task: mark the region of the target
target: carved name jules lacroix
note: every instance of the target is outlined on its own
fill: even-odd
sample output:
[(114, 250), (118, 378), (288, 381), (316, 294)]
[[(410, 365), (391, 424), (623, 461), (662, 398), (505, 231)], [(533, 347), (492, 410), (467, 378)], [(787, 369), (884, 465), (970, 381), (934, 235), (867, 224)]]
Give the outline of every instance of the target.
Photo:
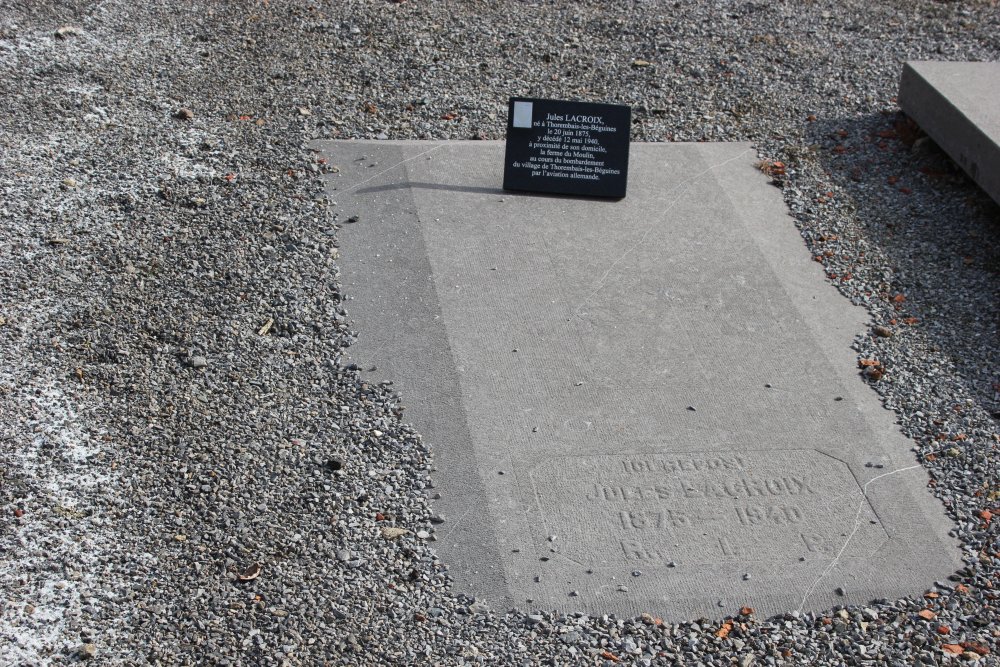
[(795, 496), (815, 493), (803, 477), (791, 475), (781, 477), (754, 479), (745, 477), (719, 481), (711, 480), (690, 481), (680, 480), (665, 480), (661, 483), (641, 485), (630, 485), (617, 483), (609, 484), (595, 483), (591, 492), (587, 494), (587, 500), (600, 501), (661, 500), (681, 497), (690, 499), (703, 498), (730, 498), (734, 499)]
[[(622, 469), (616, 474), (613, 482), (594, 482), (592, 490), (586, 495), (587, 500), (598, 502), (621, 502), (683, 498), (729, 498), (733, 499), (795, 496), (814, 493), (804, 476), (791, 474), (779, 476), (752, 477), (745, 474), (746, 465), (740, 456), (719, 456), (715, 457), (678, 457), (632, 458), (621, 461)], [(630, 478), (637, 478), (636, 484), (625, 483)], [(713, 473), (703, 477), (697, 473)]]

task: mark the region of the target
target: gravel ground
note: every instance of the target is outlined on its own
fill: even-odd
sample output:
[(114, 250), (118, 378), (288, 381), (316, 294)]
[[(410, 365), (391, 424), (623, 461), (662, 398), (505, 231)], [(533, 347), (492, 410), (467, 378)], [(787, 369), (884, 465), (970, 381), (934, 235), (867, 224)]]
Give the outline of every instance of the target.
[[(1000, 9), (995, 2), (507, 2), (351, 1), (171, 2), (0, 0), (0, 664), (314, 665), (325, 664), (662, 664), (709, 665), (997, 663), (999, 544), (990, 511), (1000, 511), (1000, 210), (898, 112), (893, 96), (906, 59), (1000, 60)], [(312, 138), (503, 138), (507, 97), (516, 94), (632, 104), (634, 141), (754, 141), (795, 216), (804, 239), (843, 295), (870, 308), (874, 327), (856, 340), (859, 360), (878, 360), (860, 376), (896, 413), (955, 525), (967, 566), (920, 597), (769, 619), (741, 614), (686, 623), (494, 609), (451, 592), (446, 567), (417, 533), (433, 531), (425, 495), (431, 456), (388, 386), (369, 386), (340, 358), (357, 333), (339, 302), (336, 220), (324, 202), (319, 174), (331, 168), (306, 147)]]

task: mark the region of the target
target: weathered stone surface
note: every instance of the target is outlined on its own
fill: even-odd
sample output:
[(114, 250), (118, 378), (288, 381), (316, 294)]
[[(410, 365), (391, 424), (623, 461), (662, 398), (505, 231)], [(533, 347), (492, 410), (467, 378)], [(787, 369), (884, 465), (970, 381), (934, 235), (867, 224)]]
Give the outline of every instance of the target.
[(910, 61), (905, 64), (900, 83), (899, 106), (996, 201), (1000, 204), (1000, 62), (954, 62)]
[(646, 611), (673, 620), (734, 612), (745, 604), (767, 614), (916, 594), (959, 567), (958, 551), (947, 535), (948, 523), (905, 439), (859, 374), (850, 341), (867, 328), (866, 315), (830, 287), (804, 247), (777, 191), (754, 166), (755, 152), (746, 144), (634, 144), (628, 197), (620, 202), (508, 193), (500, 190), (503, 145), (491, 142), (327, 142), (320, 146), (340, 170), (328, 183), (342, 220), (358, 214), (363, 221), (340, 231), (347, 308), (362, 336), (351, 352), (373, 381), (392, 380), (403, 396), (408, 417), (435, 448), (435, 511), (449, 519), (436, 527), (436, 546), (461, 589), (498, 606), (639, 614)]

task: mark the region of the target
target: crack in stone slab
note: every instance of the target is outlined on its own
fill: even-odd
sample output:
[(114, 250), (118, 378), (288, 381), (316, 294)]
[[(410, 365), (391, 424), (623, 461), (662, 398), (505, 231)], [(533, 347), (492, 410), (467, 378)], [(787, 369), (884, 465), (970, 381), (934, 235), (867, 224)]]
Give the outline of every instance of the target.
[(808, 599), (819, 583), (838, 565), (843, 554), (846, 550), (860, 527), (861, 521), (861, 516), (865, 503), (868, 499), (867, 490), (869, 485), (878, 480), (898, 473), (920, 468), (920, 463), (884, 473), (873, 478), (864, 484), (861, 490), (861, 498), (858, 504), (852, 530), (833, 559), (808, 588), (797, 609), (797, 613), (801, 613)]

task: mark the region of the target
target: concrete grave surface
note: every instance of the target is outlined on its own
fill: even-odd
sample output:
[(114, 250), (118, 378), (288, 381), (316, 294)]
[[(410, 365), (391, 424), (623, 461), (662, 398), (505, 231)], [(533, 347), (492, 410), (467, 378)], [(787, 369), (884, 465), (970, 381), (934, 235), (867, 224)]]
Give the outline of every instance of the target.
[(900, 83), (899, 106), (990, 196), (1000, 204), (1000, 62), (955, 62), (912, 61), (905, 63)]
[(755, 151), (747, 144), (633, 144), (628, 197), (620, 202), (502, 192), (502, 143), (472, 142), (324, 142), (317, 145), (340, 172), (330, 175), (328, 192), (345, 224), (340, 234), (345, 305), (360, 335), (350, 354), (372, 381), (392, 380), (413, 423), (435, 450), (433, 510), (443, 516), (434, 544), (460, 590), (496, 606), (626, 614), (649, 612), (671, 621), (731, 614), (746, 604), (767, 615), (917, 594), (962, 566), (942, 508), (926, 488), (929, 479), (875, 393), (859, 378), (851, 340), (866, 329), (867, 317), (826, 283), (820, 265), (812, 261), (777, 190), (755, 166)]

